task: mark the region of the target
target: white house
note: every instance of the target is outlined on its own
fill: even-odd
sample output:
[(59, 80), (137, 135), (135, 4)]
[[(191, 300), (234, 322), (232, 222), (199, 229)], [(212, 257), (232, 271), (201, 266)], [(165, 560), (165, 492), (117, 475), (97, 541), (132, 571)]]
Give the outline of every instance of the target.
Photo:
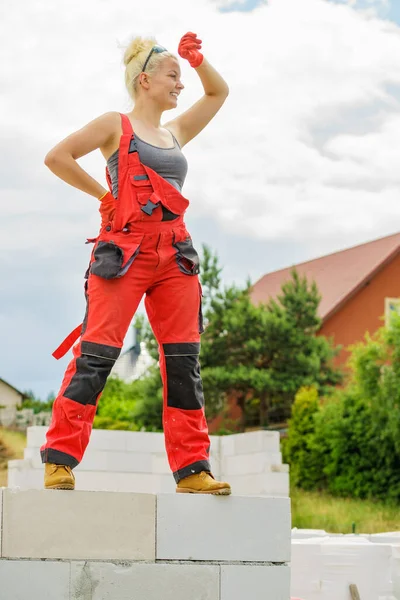
[(127, 383), (129, 383), (139, 378), (144, 375), (149, 367), (155, 363), (148, 351), (144, 342), (139, 342), (138, 334), (135, 328), (133, 327), (131, 332), (133, 337), (132, 343), (126, 351), (121, 354), (115, 363), (110, 375), (115, 375)]
[(0, 378), (0, 425), (5, 426), (9, 426), (15, 424), (16, 420), (17, 409), (21, 404), (25, 396), (25, 395), (4, 380)]

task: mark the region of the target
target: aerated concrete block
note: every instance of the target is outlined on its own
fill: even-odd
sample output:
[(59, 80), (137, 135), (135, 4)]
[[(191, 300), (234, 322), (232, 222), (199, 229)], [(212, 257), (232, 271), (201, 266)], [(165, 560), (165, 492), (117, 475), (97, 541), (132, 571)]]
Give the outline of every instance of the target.
[(165, 452), (165, 442), (163, 433), (145, 432), (127, 432), (127, 441), (126, 450), (130, 452), (143, 452), (156, 453)]
[(263, 565), (258, 566), (236, 565), (221, 565), (221, 593), (220, 600), (242, 600), (246, 599), (253, 600), (289, 600), (290, 596), (290, 568), (286, 565), (275, 566)]
[(173, 495), (158, 495), (157, 506), (157, 560), (163, 560), (252, 561), (285, 562), (290, 560), (291, 523), (289, 498), (272, 498), (181, 494)]
[(32, 426), (27, 428), (27, 447), (39, 448), (45, 443), (46, 439), (46, 433), (49, 427), (43, 426)]
[[(282, 457), (280, 452), (259, 452), (253, 453), (223, 457), (221, 461), (221, 470), (226, 476), (235, 475), (240, 475), (257, 474), (267, 472), (271, 472), (273, 466), (277, 466), (282, 467)], [(288, 471), (288, 465), (285, 465), (285, 470)]]
[(272, 472), (270, 473), (264, 473), (249, 475), (226, 476), (226, 480), (231, 484), (234, 495), (267, 496), (289, 497), (289, 474), (286, 472)]
[(8, 461), (7, 484), (8, 488), (20, 488), (21, 490), (32, 489), (43, 489), (43, 482), (44, 474), (43, 469), (34, 469), (30, 459), (24, 459), (20, 460), (16, 460)]
[(276, 453), (280, 451), (280, 436), (278, 432), (264, 431), (256, 431), (230, 435), (221, 437), (221, 457), (227, 456), (253, 453), (260, 452), (271, 452)]
[(71, 600), (83, 600), (87, 598), (93, 600), (219, 600), (219, 567), (214, 565), (156, 564), (113, 564), (101, 562), (84, 562), (71, 564)]
[(66, 562), (40, 561), (22, 561), (18, 560), (14, 561), (2, 559), (0, 562), (0, 596), (1, 600), (70, 600), (70, 563)]
[(159, 475), (147, 473), (132, 473), (87, 471), (88, 472), (76, 472), (76, 490), (96, 491), (100, 490), (114, 492), (148, 493), (152, 494), (163, 493), (175, 493), (176, 484), (172, 475)]
[(144, 494), (121, 494), (109, 492), (89, 492), (54, 490), (43, 490), (15, 491), (6, 489), (3, 494), (3, 556), (7, 558), (96, 559), (155, 560), (155, 512), (156, 496)]

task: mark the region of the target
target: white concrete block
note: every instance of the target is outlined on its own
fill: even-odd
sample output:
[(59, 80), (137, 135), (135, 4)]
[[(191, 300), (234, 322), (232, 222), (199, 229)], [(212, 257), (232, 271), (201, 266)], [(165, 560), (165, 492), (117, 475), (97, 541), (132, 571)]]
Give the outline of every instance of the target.
[(21, 460), (16, 460), (8, 461), (7, 485), (9, 488), (32, 489), (43, 489), (43, 469), (33, 469), (30, 459), (23, 459)]
[(255, 452), (280, 452), (280, 436), (278, 432), (266, 431), (258, 431), (236, 434), (221, 437), (221, 455), (223, 456), (243, 454), (249, 454)]
[(126, 450), (133, 452), (139, 452), (160, 453), (165, 452), (165, 442), (163, 433), (147, 432), (127, 432), (127, 441)]
[(70, 600), (70, 564), (66, 562), (40, 561), (14, 561), (2, 559), (0, 562), (0, 596), (1, 600)]
[(265, 473), (249, 475), (226, 476), (226, 480), (231, 484), (233, 494), (245, 496), (245, 495), (254, 496), (268, 496), (289, 497), (289, 473), (272, 472), (270, 473)]
[(293, 528), (291, 533), (292, 539), (306, 539), (318, 537), (325, 537), (329, 535), (325, 530), (309, 529)]
[(393, 592), (396, 599), (400, 599), (400, 545), (394, 544), (392, 547), (391, 571), (391, 575), (393, 584)]
[(394, 600), (392, 595), (393, 589), (390, 559), (392, 555), (391, 545), (373, 544), (364, 538), (355, 536), (351, 538), (320, 538), (297, 540), (292, 540), (291, 585), (291, 595), (310, 600), (318, 599), (325, 600), (335, 600), (348, 597), (350, 583), (356, 583), (362, 600), (376, 600), (380, 598)]
[(82, 600), (87, 598), (92, 600), (219, 600), (219, 566), (203, 565), (171, 564), (113, 564), (101, 562), (73, 563), (71, 567), (71, 600)]
[(30, 460), (26, 459), (27, 460), (16, 460), (8, 462), (7, 483), (8, 488), (25, 490), (26, 489), (43, 489), (43, 470), (33, 469)]
[(165, 452), (161, 453), (154, 453), (150, 456), (152, 456), (151, 472), (157, 474), (164, 474), (171, 473), (170, 467), (168, 461), (167, 456)]
[(3, 494), (3, 556), (10, 558), (44, 558), (154, 560), (155, 554), (155, 504), (156, 496), (144, 494), (121, 494), (105, 492), (88, 492), (53, 490), (44, 490), (16, 491), (6, 489)]
[(258, 561), (285, 562), (290, 559), (290, 502), (288, 498), (273, 498), (201, 495), (184, 494), (170, 495), (158, 495), (157, 506), (157, 559), (182, 560)]
[(49, 427), (43, 426), (32, 426), (27, 428), (27, 447), (41, 447), (45, 443), (46, 439), (46, 433)]
[[(255, 453), (229, 456), (224, 456), (221, 461), (221, 470), (226, 476), (231, 475), (243, 475), (268, 472), (271, 472), (271, 465), (276, 465), (282, 467), (282, 457), (280, 452), (259, 452)], [(280, 469), (282, 471), (288, 472), (288, 465), (285, 465), (285, 469)]]
[(289, 566), (285, 565), (274, 566), (262, 565), (258, 566), (236, 565), (221, 565), (221, 593), (220, 600), (242, 600), (246, 599), (253, 600), (288, 600), (290, 596), (290, 571)]
[(386, 532), (375, 534), (369, 534), (368, 537), (369, 541), (376, 543), (387, 543), (396, 545), (400, 544), (400, 531), (395, 531), (393, 532)]
[(130, 492), (155, 494), (160, 493), (175, 493), (176, 485), (172, 474), (166, 475), (159, 475), (147, 473), (127, 473), (105, 472), (76, 472), (76, 490), (99, 491)]

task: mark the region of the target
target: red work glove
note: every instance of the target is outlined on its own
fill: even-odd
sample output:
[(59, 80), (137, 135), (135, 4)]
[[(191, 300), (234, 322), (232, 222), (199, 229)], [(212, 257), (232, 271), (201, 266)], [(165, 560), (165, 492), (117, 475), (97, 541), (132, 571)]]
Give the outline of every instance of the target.
[(106, 195), (101, 198), (99, 211), (101, 216), (101, 225), (102, 227), (113, 219), (115, 212), (115, 199), (109, 191)]
[(178, 48), (178, 54), (183, 58), (188, 60), (190, 65), (194, 68), (200, 66), (203, 61), (204, 57), (199, 51), (201, 47), (202, 40), (198, 39), (196, 34), (191, 32), (187, 32), (181, 39)]

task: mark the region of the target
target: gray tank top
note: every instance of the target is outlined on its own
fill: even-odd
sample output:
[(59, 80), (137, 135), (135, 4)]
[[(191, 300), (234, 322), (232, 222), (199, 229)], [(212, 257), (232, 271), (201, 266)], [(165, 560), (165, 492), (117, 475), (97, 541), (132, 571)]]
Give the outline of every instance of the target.
[[(180, 148), (179, 144), (175, 137), (171, 134), (174, 140), (174, 146), (171, 148), (161, 148), (148, 143), (144, 141), (135, 133), (135, 138), (140, 160), (143, 164), (151, 168), (170, 183), (181, 192), (186, 176), (188, 168), (188, 163)], [(118, 166), (119, 148), (109, 158), (107, 162), (112, 184), (112, 193), (115, 198), (118, 198)]]

